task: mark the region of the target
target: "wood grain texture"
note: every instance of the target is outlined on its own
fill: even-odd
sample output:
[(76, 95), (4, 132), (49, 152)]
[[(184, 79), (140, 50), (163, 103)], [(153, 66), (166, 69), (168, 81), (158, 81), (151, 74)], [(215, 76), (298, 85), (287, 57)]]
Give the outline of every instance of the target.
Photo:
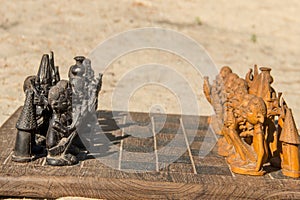
[[(0, 195), (5, 196), (51, 198), (56, 198), (66, 196), (77, 196), (94, 198), (115, 199), (220, 199), (228, 198), (271, 199), (300, 199), (300, 180), (283, 177), (280, 171), (275, 171), (260, 177), (256, 177), (232, 174), (223, 157), (218, 156), (214, 148), (203, 157), (201, 147), (214, 142), (214, 136), (207, 133), (208, 127), (208, 118), (187, 116), (182, 119), (183, 126), (180, 125), (180, 116), (168, 115), (164, 124), (160, 124), (160, 117), (154, 117), (152, 121), (148, 115), (141, 113), (131, 113), (131, 121), (123, 120), (128, 113), (120, 112), (113, 115), (108, 111), (102, 111), (97, 114), (101, 125), (105, 126), (104, 131), (106, 135), (114, 144), (111, 149), (118, 151), (114, 156), (106, 157), (89, 158), (74, 166), (54, 167), (45, 164), (45, 158), (41, 158), (29, 163), (17, 163), (10, 161), (16, 134), (15, 125), (20, 109), (0, 128)], [(190, 138), (189, 151), (184, 142), (175, 143), (175, 147), (161, 153), (155, 154), (154, 139), (158, 145), (156, 150), (163, 148), (174, 139), (174, 134), (178, 134), (180, 139)], [(192, 137), (191, 128), (195, 127), (194, 123), (198, 123), (196, 135)], [(152, 131), (151, 126), (155, 129), (156, 137), (148, 135), (148, 131)], [(123, 137), (126, 129), (131, 131), (133, 135)], [(133, 136), (137, 133), (146, 133), (145, 137)], [(184, 150), (181, 156), (176, 155), (176, 150)], [(173, 163), (169, 164), (170, 159), (174, 159)], [(139, 172), (138, 168), (144, 170)]]

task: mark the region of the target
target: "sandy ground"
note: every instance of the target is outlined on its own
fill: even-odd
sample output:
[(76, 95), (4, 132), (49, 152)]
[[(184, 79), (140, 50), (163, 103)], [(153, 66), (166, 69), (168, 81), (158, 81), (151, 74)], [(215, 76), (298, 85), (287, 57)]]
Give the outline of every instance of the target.
[[(275, 81), (273, 85), (276, 90), (283, 92), (286, 100), (293, 111), (298, 125), (300, 125), (299, 88), (300, 78), (300, 13), (300, 1), (293, 0), (286, 2), (278, 0), (257, 1), (223, 0), (201, 1), (161, 1), (140, 1), (136, 0), (110, 1), (39, 1), (1, 1), (0, 12), (0, 95), (0, 125), (15, 111), (18, 106), (23, 105), (24, 97), (22, 86), (24, 78), (29, 75), (36, 74), (40, 60), (42, 54), (54, 50), (56, 63), (59, 67), (62, 78), (67, 78), (68, 67), (74, 63), (72, 58), (77, 55), (87, 55), (101, 42), (118, 33), (136, 28), (151, 27), (159, 27), (171, 29), (184, 34), (194, 39), (206, 49), (218, 68), (228, 65), (241, 76), (245, 75), (249, 68), (255, 64), (271, 67)], [(111, 109), (111, 96), (121, 76), (133, 67), (151, 62), (169, 65), (181, 71), (188, 79), (196, 94), (204, 113), (209, 113), (208, 105), (203, 97), (201, 80), (183, 59), (177, 56), (159, 51), (144, 50), (127, 55), (118, 59), (104, 72), (103, 89), (100, 95), (100, 109)], [(130, 100), (129, 109), (139, 111), (149, 111), (154, 104), (160, 104), (167, 113), (179, 113), (176, 95), (155, 86), (149, 86), (136, 91)]]
[[(56, 63), (60, 68), (61, 77), (66, 78), (69, 66), (73, 64), (73, 57), (77, 55), (88, 55), (97, 45), (113, 35), (136, 28), (151, 27), (161, 27), (177, 31), (191, 37), (205, 48), (218, 68), (228, 65), (241, 76), (245, 75), (249, 68), (256, 64), (273, 68), (272, 74), (275, 79), (274, 88), (278, 91), (283, 92), (288, 105), (293, 109), (296, 121), (300, 126), (299, 88), (300, 78), (300, 13), (300, 1), (292, 0), (287, 2), (276, 0), (259, 1), (221, 0), (206, 1), (202, 0), (174, 1), (157, 0), (153, 1), (130, 0), (116, 1), (66, 1), (1, 1), (0, 12), (0, 95), (0, 125), (25, 101), (22, 86), (24, 78), (29, 75), (36, 74), (40, 59), (42, 54), (54, 50)], [(104, 73), (103, 88), (100, 95), (100, 109), (111, 109), (111, 96), (120, 78), (131, 67), (151, 62), (169, 65), (180, 70), (189, 81), (193, 88), (204, 114), (210, 114), (209, 106), (202, 95), (202, 76), (196, 76), (189, 64), (177, 56), (158, 51), (140, 51), (122, 57), (115, 61)], [(176, 95), (155, 86), (137, 90), (130, 100), (129, 109), (139, 111), (149, 111), (154, 104), (160, 104), (165, 112), (174, 113), (180, 112)]]
[[(275, 79), (274, 88), (284, 93), (284, 97), (293, 111), (299, 128), (300, 126), (300, 90), (300, 1), (294, 0), (285, 1), (277, 0), (254, 0), (250, 1), (232, 0), (187, 0), (183, 1), (165, 0), (147, 0), (73, 1), (38, 1), (28, 0), (20, 1), (14, 0), (8, 1), (0, 0), (0, 7), (0, 121), (1, 125), (24, 102), (24, 96), (22, 86), (25, 77), (36, 73), (42, 54), (54, 50), (56, 57), (56, 64), (60, 66), (60, 72), (63, 78), (67, 78), (68, 67), (73, 64), (72, 58), (77, 55), (87, 55), (101, 42), (113, 35), (136, 28), (150, 27), (154, 26), (171, 29), (187, 35), (195, 40), (207, 50), (218, 68), (228, 65), (241, 76), (245, 75), (249, 67), (255, 65), (272, 67), (272, 74)], [(104, 72), (103, 89), (100, 95), (100, 109), (111, 109), (110, 97), (121, 76), (125, 73), (124, 69), (144, 63), (153, 62), (167, 64), (179, 69), (187, 69), (188, 63), (177, 57), (163, 52), (146, 50), (122, 57), (113, 63), (108, 70)], [(178, 113), (178, 103), (175, 97), (161, 88), (148, 86), (139, 90), (132, 98), (130, 104), (130, 110), (148, 111), (154, 103), (159, 102), (167, 112)], [(186, 77), (190, 77), (191, 84), (197, 94), (200, 106), (209, 113), (208, 106), (203, 97), (201, 81), (195, 78), (194, 70), (182, 70)]]
[[(241, 76), (245, 75), (249, 68), (256, 64), (273, 68), (272, 74), (275, 79), (274, 88), (278, 91), (283, 92), (288, 105), (292, 108), (299, 128), (300, 122), (299, 92), (300, 84), (300, 2), (295, 0), (284, 1), (276, 0), (256, 1), (224, 0), (190, 0), (182, 1), (164, 0), (146, 1), (139, 0), (81, 1), (35, 1), (31, 0), (19, 1), (8, 1), (0, 0), (0, 7), (0, 102), (0, 125), (25, 101), (22, 86), (24, 78), (29, 75), (36, 74), (42, 54), (54, 50), (56, 63), (60, 68), (61, 77), (67, 78), (68, 67), (74, 63), (72, 58), (77, 55), (88, 55), (101, 42), (118, 33), (136, 28), (151, 27), (159, 27), (171, 29), (184, 34), (194, 39), (206, 49), (218, 68), (228, 65)], [(130, 67), (151, 62), (166, 64), (179, 69), (187, 69), (182, 71), (189, 80), (203, 109), (203, 114), (211, 112), (203, 97), (201, 81), (197, 79), (193, 70), (188, 69), (189, 64), (177, 56), (158, 51), (145, 50), (124, 56), (115, 61), (104, 73), (103, 88), (100, 95), (100, 109), (111, 109), (110, 97), (120, 78)], [(130, 110), (149, 111), (153, 105), (159, 103), (167, 113), (180, 113), (175, 95), (156, 86), (140, 88), (130, 99)]]

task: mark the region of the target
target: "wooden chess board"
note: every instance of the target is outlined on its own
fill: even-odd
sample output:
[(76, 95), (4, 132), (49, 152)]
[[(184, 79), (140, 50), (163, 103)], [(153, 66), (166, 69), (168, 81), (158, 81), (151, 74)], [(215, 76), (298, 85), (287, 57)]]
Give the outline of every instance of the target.
[(16, 163), (11, 161), (12, 152), (14, 147), (16, 132), (15, 125), (21, 110), (20, 107), (4, 124), (0, 130), (0, 196), (36, 197), (43, 198), (54, 198), (66, 196), (73, 196), (110, 199), (194, 199), (205, 198), (219, 199), (228, 198), (246, 198), (257, 199), (268, 198), (272, 199), (293, 198), (300, 199), (300, 179), (285, 178), (279, 171), (267, 166), (265, 168), (269, 173), (260, 177), (240, 175), (232, 173), (224, 158), (217, 155), (215, 145), (218, 138), (209, 127), (210, 118), (205, 116), (151, 115), (144, 113), (137, 113), (98, 111), (97, 115), (101, 130), (93, 135), (85, 136), (89, 141), (90, 154), (77, 165), (58, 167), (47, 165), (45, 157), (40, 158), (28, 163)]

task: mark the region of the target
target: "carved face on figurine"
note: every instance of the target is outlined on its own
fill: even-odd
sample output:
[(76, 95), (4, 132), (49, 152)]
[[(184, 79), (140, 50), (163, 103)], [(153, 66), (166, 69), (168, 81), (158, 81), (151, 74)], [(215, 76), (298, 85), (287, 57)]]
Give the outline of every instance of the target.
[(63, 113), (69, 111), (71, 107), (71, 94), (69, 85), (68, 81), (64, 80), (61, 80), (54, 86), (50, 89), (48, 99), (51, 106), (51, 107), (55, 113)]
[(247, 95), (247, 90), (245, 88), (241, 87), (236, 89), (231, 93), (233, 94), (231, 99), (228, 101), (232, 103), (230, 104), (236, 109), (234, 110), (238, 110), (239, 107), (243, 107), (243, 104), (245, 99)]
[(221, 78), (224, 80), (227, 75), (233, 72), (232, 71), (230, 68), (231, 67), (225, 66), (221, 68), (220, 73), (219, 73)]
[(261, 98), (257, 97), (253, 97), (249, 102), (246, 110), (245, 117), (248, 122), (254, 125), (257, 124), (263, 124), (264, 120), (264, 119), (266, 116), (266, 107), (264, 102)]
[(238, 87), (235, 91), (236, 96), (235, 97), (240, 101), (238, 102), (242, 102), (242, 101), (244, 97), (247, 93), (247, 90), (245, 88), (241, 87), (239, 89)]
[(234, 96), (234, 92), (233, 88), (235, 85), (235, 81), (240, 77), (236, 76), (238, 75), (234, 73), (230, 73), (227, 77), (225, 81), (225, 90), (227, 97), (228, 98), (232, 98)]
[(51, 87), (51, 84), (49, 83), (43, 83), (43, 81), (40, 85), (40, 89), (41, 95), (46, 96), (46, 98)]
[(235, 91), (236, 89), (241, 88), (246, 91), (247, 94), (248, 86), (247, 82), (243, 79), (241, 78), (239, 78), (237, 79), (236, 79), (234, 83), (235, 83), (233, 86), (233, 90)]

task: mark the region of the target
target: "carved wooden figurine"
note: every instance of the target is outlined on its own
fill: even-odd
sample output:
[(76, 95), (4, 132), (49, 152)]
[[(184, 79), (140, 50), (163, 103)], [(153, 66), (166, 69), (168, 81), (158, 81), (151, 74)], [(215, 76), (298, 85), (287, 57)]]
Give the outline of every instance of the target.
[(54, 86), (50, 89), (48, 99), (49, 99), (49, 103), (53, 111), (52, 117), (50, 121), (50, 125), (47, 134), (46, 145), (48, 152), (47, 159), (47, 163), (51, 165), (70, 165), (75, 164), (78, 162), (75, 156), (70, 153), (67, 153), (68, 148), (71, 144), (73, 139), (76, 134), (76, 128), (69, 127), (72, 123), (72, 108), (71, 89), (67, 80), (61, 80)]
[(51, 51), (50, 56), (46, 54), (42, 57), (37, 76), (30, 76), (25, 79), (23, 89), (26, 95), (26, 100), (25, 100), (23, 109), (16, 126), (18, 130), (15, 147), (14, 153), (12, 157), (13, 161), (21, 162), (25, 162), (34, 159), (35, 155), (38, 154), (43, 153), (43, 148), (40, 147), (45, 144), (45, 139), (49, 124), (50, 119), (52, 114), (52, 111), (48, 103), (48, 93), (51, 87), (57, 83), (60, 79), (58, 69), (59, 68), (54, 66), (54, 55)]
[(299, 147), (300, 141), (297, 129), (293, 118), (291, 109), (287, 108), (286, 107), (285, 113), (286, 111), (285, 116), (283, 128), (279, 139), (282, 143), (282, 150), (281, 154), (282, 160), (281, 162), (282, 172), (284, 175), (289, 176), (294, 178), (298, 178), (300, 177), (300, 173), (299, 152)]
[(75, 56), (76, 64), (71, 66), (69, 74), (69, 81), (60, 79), (58, 71), (58, 67), (54, 67), (54, 59), (53, 52), (49, 55), (44, 54), (42, 59), (37, 76), (29, 76), (24, 83), (24, 91), (26, 95), (24, 106), (16, 126), (18, 130), (14, 152), (12, 158), (13, 161), (22, 162), (28, 162), (40, 156), (47, 155), (47, 163), (50, 165), (70, 165), (78, 163), (76, 156), (80, 151), (85, 149), (77, 133), (78, 128), (85, 128), (89, 122), (87, 120), (97, 108), (98, 98), (98, 94), (101, 89), (102, 81), (102, 74), (99, 74), (99, 78), (94, 78), (94, 73), (91, 67), (91, 61), (82, 56)]
[(224, 113), (223, 109), (223, 105), (226, 98), (225, 99), (224, 89), (223, 91), (224, 86), (225, 78), (228, 74), (232, 73), (231, 69), (229, 67), (225, 66), (220, 71), (219, 75), (216, 76), (216, 81), (215, 79), (211, 87), (210, 83), (209, 85), (208, 77), (204, 77), (204, 83), (203, 90), (204, 88), (204, 93), (209, 102), (212, 104), (214, 109), (216, 113), (215, 117), (212, 122), (212, 124), (215, 130), (219, 129), (216, 131), (219, 135), (223, 135), (220, 128), (222, 126), (223, 122), (223, 113)]
[[(275, 90), (271, 86), (273, 79), (270, 73), (271, 68), (261, 67), (259, 72), (257, 66), (254, 66), (254, 74), (252, 68), (247, 74), (245, 80), (240, 78), (227, 67), (222, 68), (211, 87), (208, 78), (205, 78), (203, 89), (207, 99), (215, 109), (218, 120), (224, 122), (220, 126), (216, 128), (217, 133), (220, 129), (223, 136), (218, 140), (218, 153), (225, 157), (230, 166), (232, 171), (236, 173), (252, 175), (263, 175), (265, 172), (263, 165), (268, 162), (275, 167), (281, 167), (284, 175), (296, 178), (300, 177), (299, 170), (299, 149), (298, 145), (300, 144), (299, 136), (291, 111), (287, 106), (280, 93), (277, 95)], [(220, 76), (222, 81), (221, 86), (215, 83), (220, 82)], [(215, 93), (216, 88), (218, 88), (222, 91)], [(218, 113), (222, 109), (222, 114)], [(225, 69), (227, 73), (223, 73)], [(276, 120), (278, 117), (278, 124)]]

